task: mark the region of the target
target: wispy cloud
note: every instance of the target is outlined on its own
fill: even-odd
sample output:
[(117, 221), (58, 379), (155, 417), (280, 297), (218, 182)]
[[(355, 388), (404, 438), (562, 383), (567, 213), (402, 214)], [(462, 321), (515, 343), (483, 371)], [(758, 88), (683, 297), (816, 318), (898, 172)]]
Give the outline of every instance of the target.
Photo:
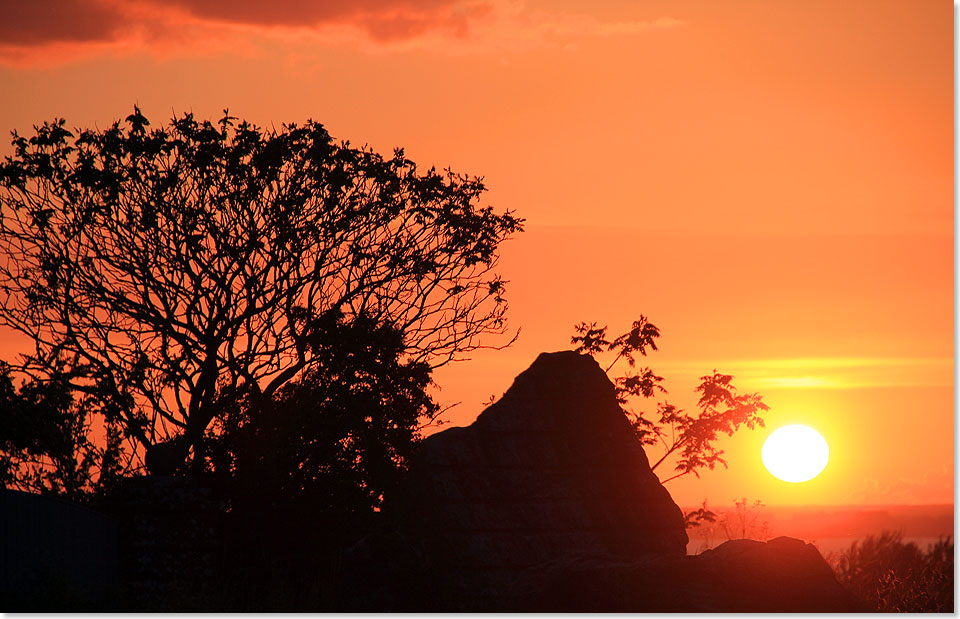
[(714, 368), (722, 372), (736, 375), (738, 384), (749, 384), (751, 389), (845, 389), (883, 387), (951, 386), (953, 382), (953, 359), (939, 357), (917, 358), (876, 358), (833, 357), (829, 358), (796, 358), (706, 361), (666, 361), (655, 364), (658, 372), (682, 375), (701, 375)]
[(666, 16), (647, 20), (603, 20), (586, 13), (531, 8), (522, 0), (295, 0), (273, 4), (256, 0), (47, 0), (35, 2), (18, 1), (0, 3), (0, 61), (23, 64), (65, 62), (81, 56), (111, 51), (142, 50), (168, 55), (171, 47), (184, 54), (216, 44), (228, 49), (243, 48), (252, 41), (278, 39), (304, 47), (352, 45), (374, 53), (414, 48), (453, 54), (518, 51), (545, 46), (571, 46), (586, 38), (628, 36), (683, 26), (681, 21)]
[(858, 492), (865, 501), (890, 503), (890, 504), (945, 503), (950, 502), (954, 488), (954, 477), (952, 467), (945, 464), (934, 471), (924, 471), (920, 476), (901, 476), (893, 478), (866, 478)]

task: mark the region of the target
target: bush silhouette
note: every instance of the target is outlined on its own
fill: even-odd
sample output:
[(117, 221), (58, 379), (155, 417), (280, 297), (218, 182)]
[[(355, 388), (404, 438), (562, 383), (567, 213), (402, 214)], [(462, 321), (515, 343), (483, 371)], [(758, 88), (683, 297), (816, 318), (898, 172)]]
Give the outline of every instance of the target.
[(863, 599), (870, 607), (882, 612), (929, 612), (954, 613), (954, 546), (952, 538), (941, 539), (923, 552), (914, 542), (903, 542), (900, 533), (886, 531), (877, 536), (868, 536), (852, 545), (846, 550), (832, 556), (831, 561), (840, 582)]

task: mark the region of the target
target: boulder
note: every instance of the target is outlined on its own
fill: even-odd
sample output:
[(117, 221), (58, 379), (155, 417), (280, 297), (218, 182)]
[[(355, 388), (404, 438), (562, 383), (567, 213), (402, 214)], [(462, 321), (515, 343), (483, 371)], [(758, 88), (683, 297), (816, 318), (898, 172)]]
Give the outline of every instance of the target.
[(541, 354), (529, 369), (520, 374), (502, 398), (482, 412), (472, 425), (440, 432), (424, 440), (412, 470), (409, 496), (416, 507), (406, 525), (443, 539), (460, 562), (486, 565), (527, 566), (573, 554), (609, 553), (630, 556), (646, 552), (685, 554), (687, 540), (682, 512), (651, 470), (645, 453), (616, 398), (614, 387), (596, 361), (588, 356), (569, 351)]
[(595, 555), (630, 557), (647, 553), (685, 554), (687, 540), (681, 511), (653, 473), (640, 443), (617, 401), (613, 384), (592, 357), (568, 351), (541, 354), (531, 367), (518, 376), (508, 391), (467, 427), (449, 429), (424, 439), (410, 473), (411, 482), (401, 514), (402, 528), (407, 538), (423, 540), (423, 550), (434, 570), (448, 578), (452, 599), (464, 601), (466, 588), (486, 599), (497, 599), (522, 569), (574, 556)]
[(536, 566), (519, 575), (496, 609), (514, 612), (680, 612), (693, 613), (720, 612), (736, 613), (759, 612), (774, 613), (797, 612), (869, 612), (868, 607), (840, 585), (831, 569), (814, 546), (794, 538), (780, 537), (765, 543), (753, 540), (732, 540), (696, 556), (650, 554), (627, 561), (612, 557), (573, 558)]

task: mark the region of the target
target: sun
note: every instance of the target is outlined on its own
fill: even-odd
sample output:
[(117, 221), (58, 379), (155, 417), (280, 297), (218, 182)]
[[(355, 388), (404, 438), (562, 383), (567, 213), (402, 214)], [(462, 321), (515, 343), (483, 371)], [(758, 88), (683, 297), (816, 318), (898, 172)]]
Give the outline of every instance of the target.
[(796, 483), (808, 481), (821, 473), (826, 466), (829, 458), (829, 448), (823, 437), (814, 429), (804, 425), (796, 424), (782, 427), (771, 433), (763, 445), (761, 453), (763, 463), (772, 475), (784, 481)]

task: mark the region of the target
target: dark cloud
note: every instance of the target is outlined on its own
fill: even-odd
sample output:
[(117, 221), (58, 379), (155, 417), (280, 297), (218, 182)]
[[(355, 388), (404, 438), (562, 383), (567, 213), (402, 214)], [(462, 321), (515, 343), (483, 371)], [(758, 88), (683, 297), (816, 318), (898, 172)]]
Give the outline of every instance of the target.
[(490, 13), (493, 8), (493, 0), (294, 0), (273, 4), (260, 0), (166, 0), (164, 6), (173, 6), (195, 17), (215, 22), (260, 26), (313, 27), (324, 25), (346, 25), (365, 31), (372, 39), (382, 42), (413, 38), (438, 29), (449, 30), (460, 36), (466, 31), (470, 20)]
[(215, 21), (259, 25), (308, 26), (330, 23), (363, 23), (370, 19), (380, 18), (406, 20), (446, 15), (460, 3), (455, 0), (290, 0), (274, 3), (261, 0), (167, 0), (164, 5), (177, 6), (193, 15)]
[(373, 40), (384, 42), (412, 38), (437, 29), (445, 29), (461, 35), (466, 31), (469, 20), (490, 12), (493, 0), (286, 0), (274, 3), (263, 0), (0, 0), (0, 47), (28, 48), (58, 42), (94, 42), (115, 40), (128, 30), (146, 28), (155, 32), (177, 28), (177, 24), (185, 19), (201, 20), (210, 24), (238, 24), (266, 27), (314, 27), (326, 25), (352, 26), (366, 32)]
[(374, 40), (381, 42), (395, 41), (413, 38), (433, 30), (442, 29), (450, 31), (460, 37), (467, 33), (470, 20), (490, 14), (493, 10), (492, 4), (476, 3), (466, 6), (460, 4), (449, 7), (445, 10), (436, 10), (432, 13), (397, 11), (393, 13), (373, 12), (355, 16), (354, 24), (366, 31)]
[(127, 21), (121, 13), (109, 5), (91, 0), (3, 0), (0, 4), (0, 45), (32, 46), (55, 42), (83, 42), (111, 40)]

